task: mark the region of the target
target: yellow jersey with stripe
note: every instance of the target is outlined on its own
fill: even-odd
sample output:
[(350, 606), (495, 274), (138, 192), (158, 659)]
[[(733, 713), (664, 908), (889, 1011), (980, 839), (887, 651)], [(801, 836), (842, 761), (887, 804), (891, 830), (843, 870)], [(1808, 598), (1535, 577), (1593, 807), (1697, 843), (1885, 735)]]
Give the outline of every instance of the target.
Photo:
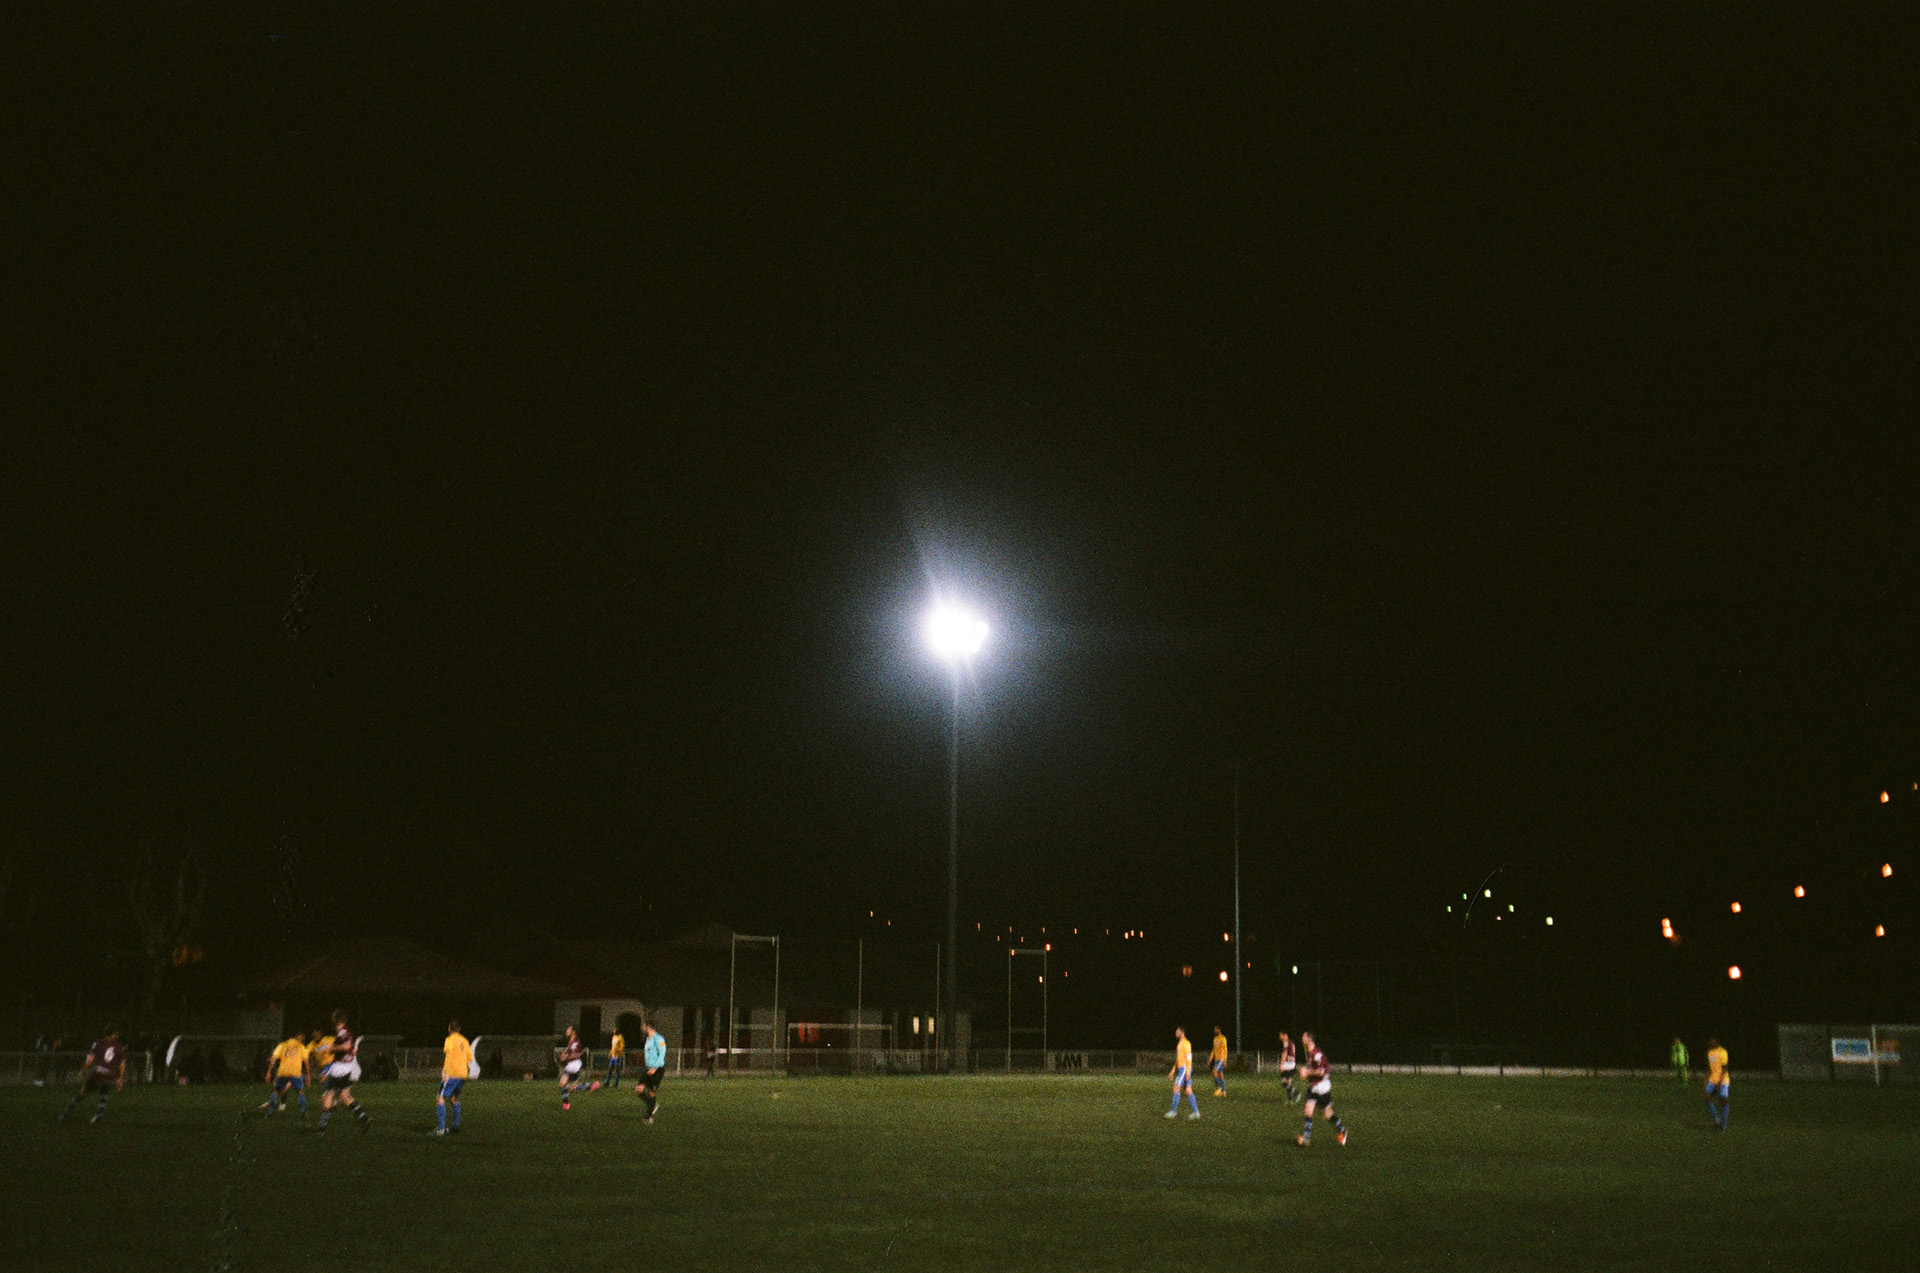
[(1706, 1058), (1708, 1070), (1707, 1081), (1711, 1084), (1724, 1084), (1729, 1082), (1729, 1058), (1727, 1050), (1723, 1047), (1717, 1047), (1709, 1050)]
[(1175, 1068), (1190, 1070), (1192, 1065), (1192, 1046), (1191, 1041), (1183, 1038), (1177, 1041), (1175, 1059)]
[(470, 1042), (462, 1033), (455, 1032), (447, 1036), (444, 1047), (443, 1079), (464, 1079), (469, 1077), (473, 1054)]
[(294, 1037), (284, 1041), (276, 1047), (271, 1057), (273, 1072), (277, 1077), (289, 1078), (303, 1076), (307, 1061), (307, 1045), (300, 1038)]
[(1227, 1040), (1223, 1035), (1216, 1034), (1213, 1040), (1210, 1055), (1210, 1062), (1223, 1062), (1228, 1059), (1229, 1051)]

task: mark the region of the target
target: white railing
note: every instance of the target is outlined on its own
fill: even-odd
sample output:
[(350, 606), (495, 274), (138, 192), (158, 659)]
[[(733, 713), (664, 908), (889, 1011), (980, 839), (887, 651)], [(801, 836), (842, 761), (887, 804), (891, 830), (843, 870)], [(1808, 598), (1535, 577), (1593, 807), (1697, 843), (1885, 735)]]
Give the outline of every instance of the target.
[[(915, 1075), (944, 1073), (946, 1055), (920, 1049), (838, 1048), (668, 1049), (666, 1069), (674, 1078), (731, 1077)], [(1171, 1050), (1013, 1050), (986, 1048), (972, 1050), (961, 1072), (979, 1075), (1164, 1075), (1172, 1063)], [(1502, 1065), (1355, 1063), (1333, 1063), (1335, 1074), (1356, 1075), (1527, 1078), (1673, 1079), (1671, 1069)], [(520, 1036), (480, 1042), (483, 1080), (551, 1081), (556, 1077), (555, 1040), (542, 1036)], [(442, 1071), (443, 1051), (440, 1047), (396, 1048), (393, 1053), (400, 1080), (438, 1082)], [(1279, 1052), (1236, 1054), (1229, 1063), (1230, 1074), (1279, 1074)], [(34, 1058), (32, 1053), (0, 1053), (0, 1085), (22, 1081), (19, 1058)], [(604, 1048), (588, 1051), (582, 1075), (588, 1080), (604, 1078), (608, 1057)], [(636, 1082), (642, 1069), (639, 1049), (628, 1049), (622, 1080)], [(59, 1054), (68, 1059), (65, 1078), (71, 1080), (83, 1054)], [(1771, 1072), (1739, 1072), (1737, 1079), (1775, 1079)], [(1205, 1077), (1203, 1060), (1195, 1065)]]
[[(79, 1051), (41, 1052), (30, 1051), (0, 1051), (0, 1086), (56, 1086), (79, 1082), (87, 1053)], [(153, 1058), (150, 1052), (128, 1052), (126, 1078), (129, 1083), (149, 1083), (153, 1081)]]

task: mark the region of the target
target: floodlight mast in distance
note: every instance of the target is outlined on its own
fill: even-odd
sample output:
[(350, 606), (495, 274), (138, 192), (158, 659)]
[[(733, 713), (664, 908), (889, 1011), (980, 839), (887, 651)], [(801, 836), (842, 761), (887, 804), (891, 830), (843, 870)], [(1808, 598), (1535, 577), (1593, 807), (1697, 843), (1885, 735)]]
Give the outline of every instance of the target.
[(944, 992), (942, 996), (940, 1029), (947, 1048), (947, 1068), (953, 1069), (957, 1044), (957, 970), (958, 964), (957, 869), (959, 770), (960, 693), (962, 662), (978, 653), (988, 633), (988, 624), (964, 609), (941, 602), (926, 617), (924, 629), (929, 646), (949, 667), (951, 691), (949, 775), (948, 913)]

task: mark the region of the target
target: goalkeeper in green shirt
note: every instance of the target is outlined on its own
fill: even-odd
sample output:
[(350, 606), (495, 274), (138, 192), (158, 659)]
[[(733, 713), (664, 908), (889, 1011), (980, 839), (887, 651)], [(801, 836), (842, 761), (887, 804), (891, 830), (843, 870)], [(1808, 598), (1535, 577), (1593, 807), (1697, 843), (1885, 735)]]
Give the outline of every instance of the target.
[(1688, 1082), (1689, 1051), (1681, 1038), (1675, 1037), (1671, 1049), (1671, 1062), (1676, 1079), (1683, 1085)]

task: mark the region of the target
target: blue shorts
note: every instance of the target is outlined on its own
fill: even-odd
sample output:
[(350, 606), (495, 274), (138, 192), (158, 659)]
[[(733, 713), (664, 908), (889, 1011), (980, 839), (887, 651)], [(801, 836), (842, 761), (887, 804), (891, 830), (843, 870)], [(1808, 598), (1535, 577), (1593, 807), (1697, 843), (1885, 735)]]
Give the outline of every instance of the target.
[(1705, 1087), (1706, 1095), (1711, 1096), (1717, 1096), (1723, 1099), (1728, 1099), (1730, 1090), (1730, 1084), (1725, 1082), (1717, 1084), (1709, 1082)]
[(458, 1078), (444, 1078), (439, 1094), (441, 1099), (452, 1100), (458, 1100), (460, 1096), (465, 1080)]
[(1187, 1067), (1175, 1067), (1173, 1082), (1176, 1089), (1190, 1085), (1190, 1075)]
[(1213, 1074), (1217, 1076), (1224, 1073), (1226, 1061), (1220, 1060), (1210, 1062), (1210, 1068)]
[(273, 1088), (276, 1093), (290, 1089), (304, 1089), (305, 1085), (304, 1077), (297, 1075), (293, 1076), (279, 1076), (275, 1078)]

